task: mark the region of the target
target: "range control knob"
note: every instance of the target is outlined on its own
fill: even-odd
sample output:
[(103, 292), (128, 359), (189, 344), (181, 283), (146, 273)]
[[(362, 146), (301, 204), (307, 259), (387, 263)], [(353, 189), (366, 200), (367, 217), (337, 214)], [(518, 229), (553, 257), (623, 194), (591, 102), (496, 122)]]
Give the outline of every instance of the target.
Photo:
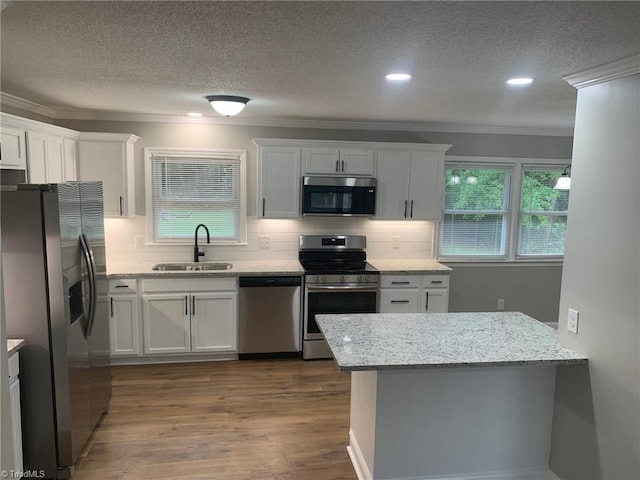
[(327, 278), (326, 276), (322, 276), (322, 280), (325, 284), (327, 282)]
[(358, 275), (357, 280), (359, 283), (362, 282), (362, 276), (360, 275)]
[(340, 277), (340, 280), (341, 282), (345, 282), (345, 278), (342, 274)]

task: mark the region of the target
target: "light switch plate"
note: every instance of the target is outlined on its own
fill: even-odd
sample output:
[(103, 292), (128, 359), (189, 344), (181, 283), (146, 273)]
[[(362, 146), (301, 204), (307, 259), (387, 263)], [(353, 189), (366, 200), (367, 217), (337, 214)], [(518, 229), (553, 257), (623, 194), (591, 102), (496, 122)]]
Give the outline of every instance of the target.
[(578, 327), (579, 313), (577, 310), (572, 309), (568, 309), (567, 331), (577, 334)]

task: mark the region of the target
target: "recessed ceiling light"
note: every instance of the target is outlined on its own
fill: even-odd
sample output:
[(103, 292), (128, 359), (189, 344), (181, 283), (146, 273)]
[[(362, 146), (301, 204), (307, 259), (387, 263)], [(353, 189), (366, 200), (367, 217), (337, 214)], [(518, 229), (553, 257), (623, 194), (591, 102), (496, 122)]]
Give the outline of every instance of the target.
[(529, 85), (533, 82), (533, 78), (521, 77), (517, 78), (513, 78), (506, 81), (507, 84), (514, 86), (522, 86)]
[(412, 75), (407, 73), (390, 73), (385, 76), (386, 80), (395, 81), (406, 81), (412, 78)]
[(194, 117), (194, 118), (198, 117), (202, 117), (202, 114), (197, 112), (189, 112), (186, 114), (190, 117)]

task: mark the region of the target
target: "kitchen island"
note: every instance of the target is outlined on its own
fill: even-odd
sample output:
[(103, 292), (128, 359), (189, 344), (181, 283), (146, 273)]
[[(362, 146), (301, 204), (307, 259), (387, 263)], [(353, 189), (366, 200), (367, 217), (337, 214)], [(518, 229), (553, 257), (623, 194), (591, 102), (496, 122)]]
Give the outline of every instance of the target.
[(317, 320), (340, 369), (351, 373), (351, 399), (349, 455), (360, 480), (451, 479), (477, 480), (490, 478), (540, 480), (552, 477), (548, 465), (555, 383), (555, 365), (587, 363), (587, 358), (558, 344), (555, 330), (519, 312), (487, 313), (392, 314), (320, 315)]

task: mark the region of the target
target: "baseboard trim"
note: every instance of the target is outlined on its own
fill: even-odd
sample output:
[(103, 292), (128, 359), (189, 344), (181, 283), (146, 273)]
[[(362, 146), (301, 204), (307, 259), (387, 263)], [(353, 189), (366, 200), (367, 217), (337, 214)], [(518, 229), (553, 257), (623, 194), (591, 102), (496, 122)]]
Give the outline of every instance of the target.
[(367, 465), (363, 455), (356, 438), (351, 429), (349, 432), (350, 443), (347, 447), (347, 451), (351, 460), (353, 466), (358, 480), (373, 480), (373, 477)]

